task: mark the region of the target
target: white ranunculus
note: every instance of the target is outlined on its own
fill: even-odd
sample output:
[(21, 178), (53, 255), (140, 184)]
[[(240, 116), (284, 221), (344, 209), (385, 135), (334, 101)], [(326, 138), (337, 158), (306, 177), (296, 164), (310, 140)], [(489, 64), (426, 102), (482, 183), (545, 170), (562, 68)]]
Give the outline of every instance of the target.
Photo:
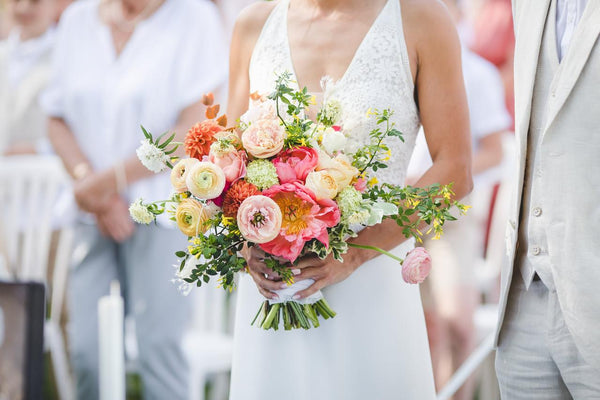
[(134, 221), (138, 223), (147, 225), (155, 220), (154, 214), (149, 211), (147, 207), (143, 205), (141, 197), (129, 206), (129, 211), (131, 216)]
[(347, 140), (346, 136), (340, 130), (336, 130), (332, 128), (327, 128), (323, 133), (322, 146), (325, 151), (331, 155), (342, 150), (346, 146)]
[(164, 151), (152, 143), (147, 139), (141, 140), (141, 146), (135, 151), (142, 164), (148, 169), (153, 172), (158, 173), (162, 171), (167, 167), (167, 163), (169, 160), (168, 154), (167, 156)]

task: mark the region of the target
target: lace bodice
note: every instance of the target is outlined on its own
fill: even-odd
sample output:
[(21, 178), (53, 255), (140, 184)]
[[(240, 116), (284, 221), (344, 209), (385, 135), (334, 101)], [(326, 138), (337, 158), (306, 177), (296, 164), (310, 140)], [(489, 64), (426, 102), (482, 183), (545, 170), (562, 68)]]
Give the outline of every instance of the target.
[[(369, 142), (369, 133), (375, 126), (374, 118), (366, 116), (369, 108), (382, 110), (388, 108), (394, 111), (393, 121), (398, 129), (404, 134), (405, 143), (395, 138), (389, 140), (388, 145), (392, 151), (392, 157), (388, 164), (389, 168), (378, 171), (377, 176), (380, 181), (404, 186), (407, 167), (413, 150), (420, 123), (419, 115), (413, 96), (414, 88), (403, 30), (400, 4), (400, 0), (388, 0), (357, 50), (343, 77), (339, 81), (328, 84), (324, 94), (325, 100), (335, 99), (341, 103), (343, 110), (343, 125), (348, 138), (347, 151), (351, 151)], [(295, 73), (290, 52), (287, 25), (287, 14), (290, 0), (281, 0), (267, 20), (255, 47), (250, 64), (250, 81), (251, 91), (266, 94), (273, 92), (276, 75), (286, 71)]]

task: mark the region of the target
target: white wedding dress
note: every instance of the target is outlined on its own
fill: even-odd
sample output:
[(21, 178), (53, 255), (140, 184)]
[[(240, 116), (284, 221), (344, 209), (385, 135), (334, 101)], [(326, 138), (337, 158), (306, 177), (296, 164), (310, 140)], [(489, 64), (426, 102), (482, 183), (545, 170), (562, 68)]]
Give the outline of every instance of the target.
[[(364, 264), (346, 280), (323, 290), (324, 297), (338, 314), (334, 319), (323, 321), (318, 329), (286, 331), (265, 331), (250, 325), (263, 299), (249, 275), (243, 275), (239, 283), (231, 391), (231, 400), (383, 400), (391, 399), (424, 400), (435, 399), (435, 394), (427, 335), (418, 286), (406, 284), (403, 280), (399, 263), (382, 255)], [(378, 180), (400, 185), (404, 184), (407, 166), (413, 149), (420, 121), (413, 95), (414, 89), (403, 31), (399, 0), (389, 0), (363, 40), (345, 74), (325, 95), (341, 102), (344, 112), (344, 127), (350, 134), (348, 147), (353, 148), (368, 142), (368, 133), (375, 125), (373, 118), (366, 118), (368, 108), (395, 110), (394, 121), (398, 129), (404, 133), (405, 143), (396, 140), (388, 142), (393, 154), (388, 168), (377, 173)], [(293, 70), (287, 34), (287, 12), (290, 0), (281, 0), (266, 22), (251, 59), (250, 72), (251, 92), (272, 93), (277, 73)], [(413, 246), (413, 242), (406, 242), (392, 252), (403, 257)]]

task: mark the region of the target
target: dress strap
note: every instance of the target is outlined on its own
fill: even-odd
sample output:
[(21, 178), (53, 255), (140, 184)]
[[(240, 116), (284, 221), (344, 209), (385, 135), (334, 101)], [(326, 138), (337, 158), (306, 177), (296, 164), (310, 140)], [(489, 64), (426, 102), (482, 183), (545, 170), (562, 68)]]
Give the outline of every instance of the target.
[(411, 71), (411, 67), (408, 49), (405, 37), (403, 23), (401, 5), (401, 0), (391, 0), (394, 4), (392, 10), (393, 16), (394, 16), (393, 20), (395, 24), (395, 28), (397, 32), (396, 35), (400, 49), (400, 54), (401, 62), (403, 66), (404, 77), (406, 82), (413, 91), (414, 89), (414, 84), (413, 77)]

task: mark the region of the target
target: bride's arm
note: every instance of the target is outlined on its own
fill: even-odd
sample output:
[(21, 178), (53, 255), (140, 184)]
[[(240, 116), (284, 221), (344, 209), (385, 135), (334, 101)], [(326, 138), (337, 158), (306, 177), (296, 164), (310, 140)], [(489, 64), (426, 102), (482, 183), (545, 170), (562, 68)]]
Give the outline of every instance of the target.
[[(447, 184), (453, 182), (453, 188), (457, 198), (461, 198), (472, 190), (470, 137), (468, 110), (462, 72), (460, 43), (453, 23), (444, 6), (436, 0), (420, 1), (402, 1), (404, 30), (408, 45), (416, 88), (416, 97), (425, 134), (433, 162), (432, 166), (418, 181), (414, 186), (423, 187), (436, 183)], [(296, 279), (310, 278), (315, 280), (314, 284), (306, 290), (298, 293), (299, 298), (307, 297), (316, 291), (345, 279), (364, 263), (380, 254), (378, 252), (352, 248), (344, 257), (345, 262), (341, 264), (330, 258), (322, 261), (315, 257), (302, 260), (298, 267), (303, 271)], [(386, 220), (381, 224), (365, 229), (352, 242), (379, 247), (389, 251), (406, 240), (401, 229), (394, 221)]]

